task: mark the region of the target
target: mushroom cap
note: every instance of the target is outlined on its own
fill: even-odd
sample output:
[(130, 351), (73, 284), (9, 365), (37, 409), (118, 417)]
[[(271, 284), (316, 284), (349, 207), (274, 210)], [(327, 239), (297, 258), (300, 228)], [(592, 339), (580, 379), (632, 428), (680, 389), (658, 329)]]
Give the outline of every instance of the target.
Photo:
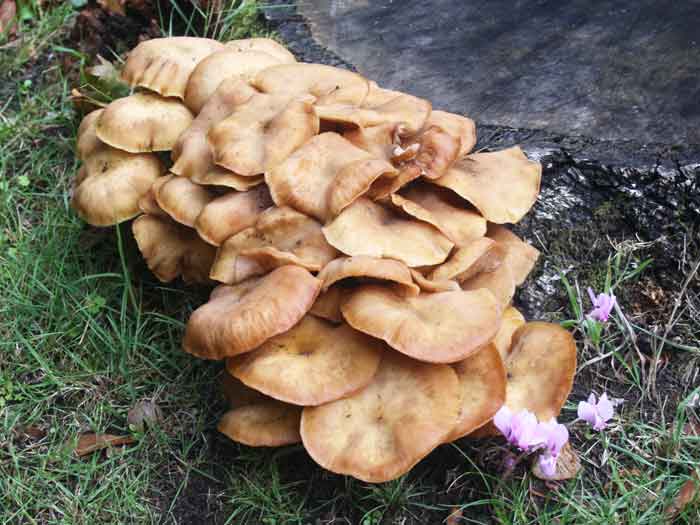
[(502, 359), (506, 359), (510, 350), (513, 335), (518, 328), (526, 323), (524, 316), (513, 306), (509, 306), (504, 310), (501, 325), (496, 335), (492, 341), (492, 343), (496, 348)]
[(227, 239), (249, 227), (254, 226), (263, 211), (273, 206), (267, 187), (263, 185), (244, 192), (232, 192), (218, 197), (206, 204), (197, 217), (194, 226), (201, 237), (207, 242), (215, 246), (219, 246)]
[(280, 63), (292, 63), (296, 62), (296, 58), (286, 47), (274, 40), (269, 38), (256, 37), (252, 38), (232, 40), (225, 43), (226, 49), (244, 52), (264, 52), (277, 58)]
[(421, 291), (430, 293), (450, 291), (460, 290), (460, 286), (456, 281), (447, 279), (430, 280), (421, 273), (415, 269), (411, 268), (410, 272), (413, 279), (420, 289)]
[(319, 120), (313, 109), (312, 99), (307, 96), (295, 98), (284, 93), (276, 94), (255, 93), (245, 102), (234, 107), (230, 115), (209, 130), (208, 139), (212, 149), (215, 163), (241, 175), (258, 175), (274, 168), (319, 131)]
[(263, 175), (253, 176), (243, 176), (230, 171), (218, 166), (212, 165), (210, 169), (204, 175), (198, 174), (194, 174), (189, 178), (194, 183), (202, 185), (210, 185), (226, 187), (230, 188), (239, 192), (245, 192), (264, 183), (264, 179)]
[(301, 441), (299, 430), (302, 408), (275, 400), (264, 400), (259, 402), (245, 405), (228, 411), (222, 417), (217, 426), (217, 430), (232, 440), (253, 447), (275, 447), (297, 443)]
[(430, 184), (418, 182), (410, 185), (401, 191), (401, 196), (428, 211), (439, 229), (452, 241), (459, 247), (484, 236), (487, 230), (486, 220), (478, 213), (470, 209), (466, 209), (460, 199), (448, 191)]
[(430, 114), (426, 123), (426, 127), (434, 126), (438, 126), (451, 135), (460, 139), (460, 146), (458, 158), (465, 156), (472, 150), (476, 143), (476, 127), (473, 120), (463, 116), (438, 110), (433, 110)]
[(311, 307), (320, 290), (321, 282), (301, 267), (288, 265), (278, 268), (259, 280), (232, 287), (225, 287), (212, 295), (209, 301), (194, 312), (188, 321), (183, 344), (185, 351), (196, 356), (209, 359), (220, 359), (253, 350), (270, 338), (288, 330), (298, 322)]
[(96, 134), (99, 139), (117, 149), (134, 153), (171, 150), (182, 132), (186, 130), (193, 120), (193, 115), (181, 102), (172, 98), (164, 98), (154, 93), (135, 93), (129, 96), (115, 100), (107, 106), (97, 120)]
[(493, 240), (482, 236), (456, 249), (444, 263), (434, 268), (428, 275), (428, 279), (435, 280), (453, 279), (462, 283), (483, 272), (491, 272), (496, 270), (502, 263), (505, 256), (505, 249)]
[(259, 275), (279, 266), (287, 264), (294, 264), (316, 272), (337, 256), (337, 251), (328, 244), (321, 229), (321, 225), (314, 220), (288, 207), (273, 207), (261, 213), (254, 226), (245, 229), (226, 240), (221, 246), (211, 272), (211, 277), (218, 281), (231, 284), (239, 282), (253, 275)]
[(144, 87), (156, 92), (165, 97), (172, 97), (183, 98), (190, 75), (200, 61), (211, 54), (224, 48), (223, 44), (212, 39), (192, 37), (169, 37), (152, 39), (140, 43), (130, 52), (121, 75), (122, 79), (132, 87), (137, 86)]
[(187, 129), (179, 136), (171, 154), (174, 164), (171, 168), (172, 173), (191, 178), (202, 177), (209, 173), (214, 166), (212, 149), (207, 138), (210, 129), (230, 115), (235, 108), (243, 104), (258, 92), (245, 81), (234, 77), (230, 81), (222, 82), (203, 107)]
[[(463, 290), (472, 290), (485, 289), (490, 290), (504, 310), (511, 302), (515, 293), (515, 280), (509, 265), (504, 262), (492, 271), (484, 271), (460, 282), (460, 285)], [(484, 257), (491, 259), (488, 254)]]
[(216, 194), (206, 187), (195, 184), (187, 178), (175, 176), (158, 185), (154, 192), (158, 206), (174, 220), (189, 227), (194, 227), (197, 217), (208, 204), (215, 199)]
[(353, 328), (383, 340), (400, 352), (421, 361), (437, 363), (452, 363), (465, 359), (494, 337), (500, 325), (501, 307), (488, 290), (465, 291), (461, 290), (419, 295), (415, 297), (400, 297), (389, 288), (375, 285), (358, 287), (340, 306), (344, 318)]
[(471, 154), (455, 163), (444, 176), (432, 181), (433, 183), (450, 189), (474, 205), (488, 221), (500, 224), (519, 222), (536, 201), (539, 192), (542, 168), (538, 162), (529, 160), (518, 146), (496, 152)]
[(437, 179), (446, 174), (453, 163), (457, 160), (460, 149), (460, 139), (450, 134), (438, 126), (430, 126), (423, 130), (416, 136), (402, 145), (403, 152), (408, 155), (407, 168), (419, 171), (420, 175), (429, 179)]
[(391, 123), (364, 128), (354, 128), (343, 131), (342, 136), (354, 145), (368, 152), (374, 157), (390, 161), (392, 160), (394, 150), (397, 145), (399, 127), (395, 124)]
[(505, 366), (507, 371), (506, 406), (515, 412), (526, 409), (534, 413), (540, 421), (546, 421), (558, 415), (571, 390), (576, 367), (576, 345), (571, 333), (556, 324), (541, 322), (530, 322), (519, 327), (513, 335), (509, 354), (505, 361)]
[(221, 390), (230, 408), (236, 408), (256, 403), (265, 400), (270, 400), (267, 396), (249, 387), (226, 371), (225, 369), (222, 374), (220, 384)]
[(145, 214), (159, 217), (169, 219), (169, 215), (161, 209), (157, 202), (156, 195), (161, 186), (175, 176), (171, 174), (167, 174), (157, 178), (152, 184), (149, 190), (139, 199), (138, 204), (139, 209)]
[(456, 374), (450, 366), (421, 363), (394, 352), (385, 352), (375, 376), (368, 386), (351, 396), (316, 407), (303, 408), (301, 423), (301, 435), (305, 448), (316, 462), (326, 469), (339, 474), (346, 474), (368, 482), (385, 482), (399, 477), (439, 445), (454, 426), (460, 407), (460, 389)]
[(267, 53), (259, 51), (242, 51), (231, 48), (226, 48), (210, 55), (200, 62), (191, 74), (185, 93), (184, 100), (186, 106), (197, 115), (223, 81), (230, 82), (230, 77), (237, 77), (247, 82), (253, 80), (257, 73), (268, 67), (282, 63), (278, 58)]
[(359, 255), (355, 257), (339, 257), (326, 264), (317, 276), (322, 282), (322, 291), (326, 291), (334, 284), (346, 278), (368, 278), (394, 282), (406, 289), (408, 295), (418, 295), (419, 289), (412, 279), (411, 273), (408, 267), (400, 261)]
[(139, 248), (149, 268), (161, 282), (170, 282), (180, 275), (186, 283), (193, 282), (204, 283), (209, 282), (208, 275), (215, 256), (215, 249), (200, 239), (196, 232), (170, 220), (155, 216), (143, 215), (135, 220), (132, 224), (132, 230)]
[(316, 98), (316, 103), (320, 105), (324, 104), (343, 103), (358, 105), (362, 104), (369, 92), (369, 82), (361, 76), (348, 70), (325, 65), (306, 63), (296, 63), (292, 64), (284, 64), (270, 67), (258, 73), (253, 83), (259, 90), (265, 93), (285, 94), (292, 97), (302, 95), (309, 94)]
[(253, 351), (227, 359), (227, 371), (247, 385), (275, 399), (302, 406), (315, 406), (345, 397), (363, 388), (371, 381), (377, 370), (383, 350), (382, 343), (345, 325), (335, 325), (308, 314), (289, 331), (272, 338)]
[(506, 397), (506, 370), (497, 350), (493, 344), (487, 344), (477, 352), (464, 360), (452, 365), (458, 377), (461, 389), (461, 403), (458, 421), (445, 441), (450, 442), (465, 436), (488, 422), (503, 405)]
[(367, 191), (375, 180), (385, 175), (394, 176), (397, 172), (390, 163), (381, 159), (375, 159), (367, 152), (353, 145), (337, 133), (327, 132), (313, 137), (280, 164), (265, 174), (265, 179), (270, 189), (273, 200), (279, 205), (287, 205), (323, 221), (335, 216)]
[(324, 234), (329, 243), (342, 252), (351, 256), (365, 255), (380, 258), (390, 258), (400, 260), (410, 267), (438, 264), (445, 260), (453, 247), (453, 243), (431, 225), (401, 217), (369, 199), (361, 198), (346, 208), (332, 221), (323, 228)]
[(339, 323), (343, 321), (342, 312), (341, 314), (340, 306), (345, 294), (348, 292), (342, 287), (338, 285), (330, 287), (326, 290), (321, 292), (314, 303), (309, 313), (318, 317), (335, 323)]
[(505, 256), (504, 263), (509, 266), (515, 280), (516, 285), (522, 284), (533, 268), (539, 258), (540, 252), (530, 244), (523, 241), (504, 226), (491, 224), (488, 230), (487, 236), (496, 241), (505, 249)]
[(87, 114), (82, 120), (77, 133), (76, 144), (76, 153), (79, 160), (84, 161), (96, 150), (104, 149), (105, 145), (97, 138), (96, 131), (97, 122), (104, 110), (98, 109)]

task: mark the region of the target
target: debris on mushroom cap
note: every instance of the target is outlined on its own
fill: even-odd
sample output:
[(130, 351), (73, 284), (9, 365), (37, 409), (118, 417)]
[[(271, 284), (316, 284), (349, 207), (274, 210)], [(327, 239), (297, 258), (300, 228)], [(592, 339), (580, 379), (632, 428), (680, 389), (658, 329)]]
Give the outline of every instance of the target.
[(346, 292), (340, 285), (330, 287), (326, 290), (321, 292), (314, 303), (309, 313), (318, 317), (335, 323), (339, 323), (343, 321), (340, 305), (343, 298)]
[(501, 322), (501, 307), (491, 293), (485, 289), (470, 291), (452, 291), (422, 294), (415, 297), (400, 297), (389, 288), (375, 285), (366, 285), (355, 289), (341, 305), (342, 316), (354, 328), (385, 341), (393, 348), (415, 359), (436, 363), (453, 363), (466, 358), (492, 339), (496, 334)]
[(193, 117), (189, 110), (178, 100), (165, 98), (153, 93), (137, 93), (111, 102), (102, 112), (97, 121), (96, 133), (99, 139), (115, 148), (134, 153), (171, 150), (182, 132), (191, 124)]
[(439, 264), (445, 260), (453, 247), (453, 243), (431, 225), (422, 222), (406, 219), (374, 202), (365, 198), (360, 198), (346, 208), (332, 221), (322, 229), (329, 243), (342, 252), (351, 256), (364, 255), (397, 259), (412, 267)]
[(252, 38), (232, 40), (225, 43), (226, 49), (242, 52), (264, 52), (277, 58), (280, 63), (292, 63), (296, 62), (295, 56), (281, 44), (270, 38), (259, 38)]
[(164, 211), (160, 207), (157, 202), (156, 195), (162, 185), (169, 181), (175, 175), (167, 174), (157, 178), (152, 184), (147, 192), (139, 199), (138, 204), (140, 211), (146, 214), (163, 218), (169, 218), (170, 216)]
[(274, 168), (319, 131), (319, 120), (312, 107), (313, 97), (306, 96), (295, 97), (285, 94), (267, 94), (257, 92), (245, 102), (234, 107), (230, 115), (209, 130), (208, 139), (212, 149), (215, 163), (241, 175), (258, 175)]
[[(515, 280), (511, 269), (509, 265), (503, 262), (494, 271), (483, 271), (459, 283), (463, 290), (471, 290), (486, 289), (490, 291), (498, 301), (502, 308), (508, 307), (515, 293)], [(492, 260), (489, 251), (480, 261), (476, 266), (481, 266), (481, 261), (486, 260)]]
[(374, 181), (383, 176), (393, 177), (398, 172), (388, 161), (373, 158), (369, 153), (353, 145), (337, 133), (325, 132), (312, 138), (280, 164), (265, 174), (265, 179), (270, 189), (273, 200), (279, 205), (288, 205), (320, 220), (324, 221), (335, 216), (367, 191)]
[(213, 153), (207, 138), (209, 130), (227, 117), (233, 112), (234, 108), (243, 104), (253, 96), (256, 92), (248, 83), (240, 79), (234, 79), (229, 82), (222, 82), (187, 129), (179, 136), (171, 154), (174, 164), (170, 169), (175, 174), (194, 179), (205, 175), (211, 171), (213, 164)]
[(400, 194), (403, 198), (411, 201), (429, 212), (439, 229), (452, 241), (458, 246), (463, 246), (476, 239), (483, 237), (487, 230), (486, 220), (478, 213), (465, 207), (463, 201), (449, 191), (439, 187), (417, 181), (403, 189)]
[(160, 281), (169, 282), (181, 275), (185, 282), (193, 282), (204, 283), (209, 282), (208, 275), (215, 256), (215, 249), (199, 238), (195, 231), (176, 223), (169, 219), (148, 215), (143, 215), (135, 220), (132, 225), (132, 230), (139, 248), (149, 268)]
[(505, 404), (514, 412), (526, 409), (535, 414), (540, 421), (546, 421), (558, 415), (571, 390), (576, 367), (576, 346), (572, 334), (555, 323), (531, 322), (523, 325), (514, 332), (511, 347), (505, 362), (507, 373), (506, 400)]
[(370, 82), (369, 93), (361, 105), (336, 103), (332, 104), (316, 103), (315, 110), (321, 120), (353, 125), (362, 128), (388, 124), (401, 125), (408, 134), (415, 133), (423, 127), (431, 110), (431, 105), (429, 101), (400, 92), (379, 88), (374, 82)]
[(217, 426), (217, 430), (232, 440), (250, 446), (258, 446), (275, 447), (297, 443), (301, 441), (299, 430), (302, 408), (275, 400), (269, 399), (246, 405), (230, 410), (223, 415)]
[(483, 272), (493, 272), (501, 265), (505, 256), (505, 249), (493, 240), (489, 238), (481, 237), (457, 248), (444, 263), (432, 269), (428, 275), (428, 279), (435, 280), (452, 279), (463, 282)]
[(218, 166), (212, 165), (210, 169), (204, 174), (194, 174), (189, 178), (194, 183), (202, 185), (210, 185), (226, 187), (233, 189), (240, 192), (244, 192), (249, 190), (264, 183), (264, 179), (263, 175), (253, 176), (243, 176), (230, 171)]
[(526, 323), (524, 316), (513, 306), (508, 306), (503, 313), (501, 325), (497, 333), (492, 342), (503, 360), (507, 358), (511, 345), (513, 335), (519, 327)]
[(344, 279), (351, 278), (362, 278), (375, 279), (394, 282), (403, 287), (408, 295), (419, 295), (419, 287), (413, 282), (410, 270), (404, 263), (396, 260), (378, 258), (360, 255), (355, 257), (339, 257), (326, 264), (317, 277), (322, 281), (322, 291), (326, 291), (334, 284)]
[(426, 127), (434, 126), (438, 126), (451, 135), (460, 139), (460, 147), (458, 157), (461, 158), (470, 152), (476, 144), (476, 129), (474, 121), (464, 116), (437, 110), (432, 110), (426, 123)]
[(293, 326), (308, 312), (320, 290), (321, 282), (301, 267), (288, 265), (278, 268), (259, 280), (254, 281), (254, 286), (244, 283), (240, 285), (244, 293), (238, 293), (235, 287), (227, 287), (213, 295), (207, 303), (195, 310), (187, 324), (183, 345), (185, 351), (196, 356), (209, 359), (220, 359), (253, 350), (270, 338), (288, 330)]
[(305, 448), (315, 461), (332, 472), (349, 475), (367, 482), (383, 482), (395, 479), (406, 472), (439, 445), (454, 426), (460, 407), (460, 389), (456, 374), (450, 366), (422, 363), (393, 352), (385, 352), (376, 374), (368, 386), (351, 396), (316, 407), (304, 407), (301, 420), (301, 435)]
[(433, 183), (450, 189), (475, 206), (488, 221), (500, 224), (518, 222), (536, 201), (540, 186), (541, 164), (529, 160), (518, 146), (496, 152), (471, 154), (455, 163), (444, 176), (432, 181)]
[(443, 176), (457, 159), (460, 148), (460, 139), (451, 135), (438, 126), (431, 126), (423, 130), (420, 134), (403, 144), (401, 151), (397, 152), (400, 156), (404, 151), (413, 149), (415, 153), (408, 158), (407, 169), (417, 170), (421, 176), (431, 179), (436, 179)]
[(193, 183), (188, 179), (184, 177), (175, 176), (162, 183), (154, 190), (155, 196), (158, 206), (174, 220), (189, 227), (194, 227), (197, 218), (201, 212), (217, 195), (205, 187)]
[(260, 402), (269, 398), (260, 392), (249, 387), (226, 371), (224, 370), (221, 377), (220, 386), (222, 393), (228, 404), (232, 409)]
[(273, 207), (261, 213), (254, 225), (232, 236), (221, 245), (210, 276), (217, 281), (231, 284), (239, 282), (252, 276), (267, 272), (274, 268), (288, 264), (294, 264), (312, 271), (318, 271), (330, 261), (337, 256), (337, 252), (326, 240), (322, 232), (320, 224), (313, 219), (288, 207)]
[(488, 229), (487, 236), (496, 241), (505, 249), (505, 255), (504, 264), (508, 265), (515, 280), (516, 285), (522, 284), (533, 268), (539, 258), (540, 252), (530, 244), (523, 241), (504, 226), (494, 224), (490, 224)]
[(227, 371), (247, 385), (273, 398), (290, 403), (305, 406), (315, 406), (348, 396), (366, 386), (375, 374), (383, 351), (383, 343), (345, 325), (335, 325), (308, 314), (289, 331), (272, 338), (253, 351), (227, 359)]
[(219, 246), (227, 239), (249, 227), (254, 225), (263, 211), (273, 206), (267, 187), (263, 185), (244, 192), (234, 192), (223, 195), (206, 204), (197, 217), (195, 227), (200, 236), (209, 243), (215, 246)]
[(158, 93), (163, 96), (183, 98), (189, 77), (198, 63), (211, 54), (224, 48), (223, 44), (211, 39), (191, 37), (170, 37), (166, 38), (156, 38), (142, 42), (131, 51), (121, 74), (122, 79), (132, 86), (144, 87)]
[(361, 76), (350, 71), (326, 65), (306, 63), (295, 63), (273, 66), (265, 69), (256, 76), (253, 83), (259, 90), (265, 93), (283, 94), (292, 97), (309, 94), (316, 98), (316, 103), (320, 105), (324, 104), (345, 103), (360, 106), (367, 96), (369, 91), (369, 82)]
[(184, 97), (185, 105), (197, 115), (223, 81), (231, 82), (231, 77), (237, 77), (246, 82), (253, 80), (257, 73), (268, 67), (282, 63), (278, 58), (267, 53), (258, 51), (251, 51), (243, 52), (231, 48), (227, 48), (210, 55), (200, 62), (191, 74)]
[(460, 412), (457, 423), (444, 442), (450, 442), (465, 436), (488, 422), (503, 405), (506, 397), (506, 371), (502, 360), (495, 346), (489, 343), (473, 355), (460, 362), (451, 365), (457, 374), (461, 389), (461, 401)]
[(410, 272), (413, 279), (420, 289), (422, 291), (431, 293), (440, 292), (460, 290), (460, 286), (456, 281), (447, 279), (430, 280), (418, 271), (415, 269), (411, 268)]

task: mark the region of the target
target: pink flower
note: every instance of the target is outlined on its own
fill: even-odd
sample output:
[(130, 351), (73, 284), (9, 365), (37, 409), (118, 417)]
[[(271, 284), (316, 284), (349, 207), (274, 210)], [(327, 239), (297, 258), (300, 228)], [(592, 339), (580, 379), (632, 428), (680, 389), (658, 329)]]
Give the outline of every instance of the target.
[(561, 450), (570, 437), (567, 429), (563, 424), (559, 424), (553, 417), (547, 422), (538, 423), (538, 432), (544, 439), (544, 449), (538, 459), (539, 466), (545, 475), (551, 477), (556, 473), (556, 463)]
[(597, 431), (601, 431), (606, 427), (606, 423), (614, 416), (614, 406), (605, 393), (601, 395), (597, 402), (595, 394), (591, 393), (587, 401), (580, 401), (578, 407), (578, 417), (586, 421)]
[(596, 296), (590, 286), (587, 290), (594, 308), (588, 315), (588, 317), (597, 321), (603, 322), (607, 321), (611, 312), (616, 304), (616, 297), (611, 292), (610, 294), (602, 293)]
[(543, 444), (544, 440), (538, 431), (538, 424), (536, 416), (527, 410), (523, 410), (515, 414), (504, 404), (495, 415), (493, 419), (494, 424), (506, 438), (510, 444), (518, 448), (523, 451), (530, 451), (535, 449)]

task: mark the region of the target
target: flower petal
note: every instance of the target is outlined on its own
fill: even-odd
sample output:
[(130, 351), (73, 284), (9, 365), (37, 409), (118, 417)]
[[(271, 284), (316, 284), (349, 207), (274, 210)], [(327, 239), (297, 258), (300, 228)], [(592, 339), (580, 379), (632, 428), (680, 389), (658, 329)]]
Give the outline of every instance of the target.
[[(585, 402), (583, 401), (579, 402), (577, 413), (579, 418), (584, 420), (588, 422), (589, 424), (594, 425), (596, 421), (596, 417), (597, 413), (595, 403), (595, 397), (593, 393), (589, 398), (589, 402)], [(590, 401), (593, 400), (593, 403)]]

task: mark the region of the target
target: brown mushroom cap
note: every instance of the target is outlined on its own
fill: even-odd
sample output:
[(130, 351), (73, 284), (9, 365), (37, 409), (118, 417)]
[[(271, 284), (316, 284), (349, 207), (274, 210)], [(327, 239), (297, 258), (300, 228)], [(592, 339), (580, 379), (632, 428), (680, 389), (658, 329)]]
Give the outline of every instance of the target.
[(253, 351), (227, 359), (226, 367), (229, 372), (247, 385), (276, 399), (290, 403), (305, 406), (315, 406), (345, 397), (366, 386), (377, 371), (383, 349), (382, 343), (345, 325), (335, 325), (308, 314), (289, 331), (272, 338)]
[(446, 262), (434, 268), (428, 275), (429, 279), (436, 280), (452, 279), (463, 282), (483, 272), (493, 272), (501, 265), (505, 257), (505, 249), (492, 239), (483, 237), (474, 240), (456, 249)]
[(394, 352), (385, 352), (376, 375), (369, 385), (352, 396), (315, 407), (304, 407), (301, 422), (301, 435), (305, 447), (313, 459), (324, 468), (336, 473), (349, 475), (368, 482), (386, 482), (403, 474), (440, 444), (454, 426), (460, 407), (460, 389), (456, 374), (450, 366), (421, 363)]
[(301, 441), (299, 430), (302, 408), (274, 400), (266, 400), (229, 410), (223, 415), (217, 427), (218, 431), (225, 435), (232, 440), (250, 446), (257, 447), (261, 446), (276, 447), (297, 443)]
[(457, 423), (445, 441), (450, 442), (465, 436), (488, 422), (503, 405), (506, 397), (506, 370), (497, 350), (493, 344), (488, 344), (473, 355), (464, 360), (452, 365), (457, 374), (461, 389), (461, 403), (460, 412)]
[[(487, 289), (491, 292), (504, 310), (511, 302), (515, 293), (515, 280), (509, 265), (504, 262), (491, 272), (484, 271), (467, 279), (460, 282), (460, 285), (463, 290), (470, 290)], [(489, 259), (489, 254), (485, 256)]]
[(182, 132), (191, 124), (193, 117), (189, 110), (178, 100), (149, 93), (136, 93), (129, 96), (115, 100), (107, 106), (97, 120), (96, 132), (99, 139), (117, 149), (134, 153), (171, 150)]
[(295, 264), (312, 271), (317, 271), (337, 256), (337, 251), (327, 243), (321, 229), (321, 225), (314, 220), (288, 207), (273, 207), (261, 213), (254, 226), (247, 228), (232, 236), (221, 245), (210, 276), (217, 281), (231, 284), (236, 283), (255, 275), (259, 275), (279, 266), (287, 264)]
[(496, 348), (502, 359), (506, 359), (510, 350), (513, 335), (518, 328), (526, 323), (524, 316), (513, 306), (509, 306), (504, 310), (501, 325), (496, 335), (492, 341), (492, 343)]
[(399, 151), (395, 151), (399, 159), (408, 155), (407, 169), (416, 170), (420, 176), (430, 179), (436, 179), (443, 176), (457, 159), (460, 149), (460, 139), (453, 136), (438, 126), (431, 126), (422, 130), (420, 134), (404, 143)]
[(130, 52), (121, 75), (122, 79), (126, 81), (131, 86), (141, 86), (156, 92), (165, 97), (174, 97), (183, 98), (189, 77), (198, 63), (211, 54), (224, 48), (223, 44), (211, 39), (191, 37), (171, 37), (167, 38), (156, 38), (142, 42)]
[(413, 279), (420, 289), (422, 291), (430, 293), (450, 291), (460, 290), (460, 286), (456, 281), (447, 279), (430, 280), (417, 270), (411, 268), (410, 272)]
[(431, 182), (450, 189), (474, 205), (488, 221), (496, 223), (514, 223), (520, 221), (536, 200), (539, 192), (542, 166), (537, 162), (528, 160), (520, 148), (516, 146), (502, 151), (487, 153), (478, 153), (467, 156), (454, 164), (447, 174)]
[(540, 254), (538, 250), (531, 245), (523, 241), (504, 226), (491, 224), (487, 232), (488, 237), (498, 242), (505, 250), (505, 256), (504, 263), (509, 266), (515, 280), (516, 285), (522, 284), (532, 270), (538, 259)]
[(411, 273), (408, 267), (400, 261), (366, 256), (358, 256), (354, 257), (339, 257), (326, 264), (317, 276), (322, 282), (322, 291), (326, 291), (334, 284), (346, 278), (362, 278), (375, 279), (394, 282), (406, 289), (407, 295), (418, 295), (419, 289), (412, 279)]
[(157, 178), (153, 183), (148, 191), (139, 199), (138, 204), (139, 209), (144, 213), (150, 215), (168, 219), (170, 218), (168, 214), (160, 208), (156, 199), (156, 195), (161, 186), (170, 180), (175, 175), (167, 174)]
[(256, 403), (265, 400), (270, 400), (267, 396), (249, 387), (226, 371), (224, 370), (221, 377), (220, 385), (222, 393), (228, 403), (230, 408), (236, 408)]
[(312, 138), (292, 154), (282, 163), (265, 174), (265, 179), (270, 189), (273, 200), (279, 205), (288, 205), (323, 221), (335, 216), (369, 189), (370, 185), (378, 178), (386, 175), (395, 176), (396, 170), (390, 163), (381, 159), (375, 159), (367, 152), (353, 145), (337, 133), (325, 132)]
[(233, 189), (240, 192), (245, 192), (264, 183), (264, 179), (263, 175), (253, 176), (243, 176), (230, 171), (216, 165), (212, 165), (208, 171), (204, 175), (197, 173), (191, 175), (190, 180), (195, 183), (202, 185), (210, 185), (226, 187)]
[(168, 219), (144, 214), (132, 223), (132, 230), (139, 248), (149, 268), (161, 282), (168, 282), (181, 275), (185, 282), (194, 282), (205, 283), (209, 281), (208, 276), (215, 254), (215, 249), (200, 239), (196, 232)]
[(277, 58), (280, 63), (292, 63), (296, 62), (296, 57), (281, 44), (272, 39), (259, 37), (252, 38), (232, 40), (225, 43), (226, 49), (242, 52), (264, 52)]
[(410, 267), (438, 264), (444, 261), (454, 244), (432, 226), (418, 221), (408, 220), (365, 198), (360, 198), (346, 208), (332, 221), (322, 229), (329, 243), (342, 252), (351, 256), (365, 255), (380, 258), (390, 258), (400, 260)]
[(79, 160), (84, 161), (94, 152), (101, 149), (104, 149), (105, 145), (97, 138), (96, 131), (97, 122), (104, 110), (100, 109), (88, 113), (82, 120), (77, 133), (76, 144), (76, 152)]
[(201, 110), (219, 86), (222, 81), (230, 82), (232, 77), (237, 77), (247, 82), (253, 80), (257, 73), (268, 67), (282, 63), (279, 59), (265, 52), (255, 51), (242, 52), (231, 48), (227, 48), (210, 55), (200, 62), (191, 74), (184, 97), (185, 105), (196, 114)]
[(292, 97), (309, 94), (316, 98), (316, 104), (323, 104), (344, 103), (358, 105), (362, 104), (369, 92), (369, 82), (359, 75), (350, 71), (326, 65), (306, 63), (295, 63), (273, 66), (265, 69), (257, 75), (253, 83), (259, 90), (265, 93), (284, 94)]
[(259, 346), (271, 337), (289, 330), (308, 312), (320, 290), (321, 282), (303, 268), (289, 265), (278, 268), (259, 280), (254, 281), (254, 285), (240, 284), (240, 292), (234, 287), (226, 287), (212, 296), (209, 301), (194, 312), (188, 321), (183, 344), (185, 351), (196, 356), (209, 359), (220, 359), (249, 351)]
[(347, 292), (340, 285), (329, 287), (326, 291), (321, 292), (314, 303), (309, 313), (323, 319), (336, 323), (341, 323), (343, 319), (340, 307), (342, 301)]
[[(319, 131), (319, 120), (313, 109), (312, 103), (313, 99), (307, 96), (295, 98), (286, 94), (274, 94), (256, 93), (245, 102), (234, 107), (230, 115), (209, 130), (208, 139), (213, 151), (215, 163), (241, 175), (258, 175), (274, 168)], [(264, 72), (274, 68), (267, 68)]]
[(511, 348), (505, 363), (507, 372), (506, 405), (514, 412), (526, 409), (534, 413), (540, 421), (546, 421), (558, 415), (571, 390), (576, 367), (576, 346), (571, 333), (556, 324), (541, 322), (531, 322), (523, 325), (513, 333)]
[(354, 145), (366, 151), (375, 157), (389, 161), (392, 160), (394, 150), (398, 143), (398, 126), (392, 123), (364, 128), (355, 128), (343, 131), (342, 136)]
[(420, 295), (416, 297), (401, 297), (388, 288), (375, 285), (366, 285), (354, 290), (346, 301), (341, 304), (341, 310), (346, 321), (354, 328), (385, 341), (394, 349), (418, 360), (436, 363), (452, 363), (465, 359), (494, 337), (500, 325), (501, 308), (489, 290), (453, 291)]
[(217, 196), (210, 189), (193, 183), (188, 178), (175, 176), (158, 185), (154, 192), (158, 206), (174, 220), (189, 227), (194, 227), (197, 218), (202, 211)]
[(434, 126), (438, 126), (451, 135), (460, 139), (460, 147), (458, 157), (461, 158), (470, 152), (476, 144), (476, 127), (473, 120), (463, 116), (433, 109), (426, 123), (426, 127)]
[(195, 227), (200, 236), (207, 242), (215, 246), (220, 246), (225, 240), (242, 231), (254, 225), (263, 211), (273, 206), (269, 193), (266, 187), (262, 185), (245, 192), (233, 192), (218, 197), (206, 204), (197, 217)]

